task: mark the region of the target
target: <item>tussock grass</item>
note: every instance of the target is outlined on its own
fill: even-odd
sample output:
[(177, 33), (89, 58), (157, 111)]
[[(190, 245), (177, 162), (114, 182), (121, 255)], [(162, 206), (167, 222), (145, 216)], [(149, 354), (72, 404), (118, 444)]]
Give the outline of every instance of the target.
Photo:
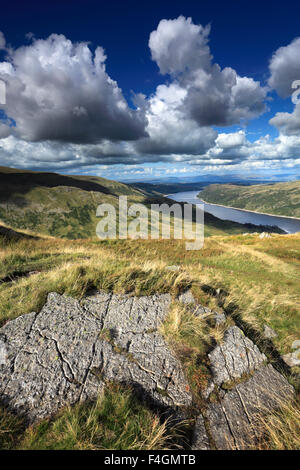
[(280, 408), (269, 415), (261, 417), (258, 424), (260, 432), (262, 436), (258, 448), (262, 450), (300, 450), (300, 406), (299, 401), (296, 401), (283, 404)]
[(172, 424), (168, 420), (161, 422), (159, 416), (141, 404), (134, 396), (130, 388), (114, 384), (108, 384), (102, 396), (94, 403), (79, 403), (71, 407), (67, 407), (52, 419), (46, 419), (36, 425), (23, 429), (21, 420), (2, 410), (0, 414), (0, 443), (1, 449), (8, 449), (15, 448), (25, 450), (120, 450), (124, 449), (131, 450), (151, 450), (179, 448), (178, 440), (183, 438), (183, 424), (179, 425)]
[(178, 302), (174, 302), (171, 308), (167, 318), (160, 328), (161, 333), (167, 338), (170, 343), (174, 342), (177, 343), (183, 342), (188, 343), (191, 347), (195, 342), (199, 343), (199, 338), (205, 338), (207, 335), (207, 324), (206, 320), (212, 315), (208, 314), (196, 316), (190, 311)]
[[(224, 330), (230, 323), (231, 316), (240, 318), (244, 325), (255, 331), (258, 343), (265, 324), (269, 324), (279, 335), (272, 340), (276, 349), (282, 354), (291, 352), (292, 341), (299, 339), (300, 323), (300, 295), (299, 282), (300, 234), (288, 236), (274, 235), (270, 238), (262, 240), (254, 235), (244, 236), (217, 236), (206, 238), (203, 250), (186, 252), (184, 240), (120, 240), (99, 242), (91, 239), (70, 241), (51, 238), (0, 240), (0, 279), (6, 278), (16, 272), (34, 272), (34, 274), (0, 283), (0, 325), (22, 314), (40, 310), (49, 292), (54, 291), (81, 298), (91, 289), (101, 289), (136, 295), (147, 295), (159, 292), (170, 292), (175, 300), (178, 293), (190, 286), (197, 301), (213, 310), (225, 309), (228, 316), (227, 324), (216, 328), (210, 327), (210, 318), (196, 317), (186, 308), (174, 301), (168, 317), (160, 330), (181, 361), (195, 397), (199, 396), (206, 386), (210, 376), (207, 352), (223, 338)], [(41, 423), (39, 428), (32, 428), (25, 437), (21, 431), (22, 423), (10, 419), (8, 414), (1, 416), (1, 429), (9, 431), (0, 433), (1, 448), (16, 447), (16, 435), (21, 436), (25, 448), (43, 448), (49, 444), (53, 448), (95, 448), (121, 445), (125, 448), (156, 448), (155, 436), (159, 435), (158, 424), (151, 438), (149, 432), (136, 439), (131, 432), (129, 441), (105, 441), (92, 440), (97, 426), (91, 428), (87, 423), (95, 422), (91, 416), (99, 416), (101, 405), (86, 407), (82, 405), (65, 411), (53, 421)], [(268, 437), (266, 448), (296, 448), (296, 437), (290, 443), (284, 433), (299, 434), (299, 428), (293, 426), (293, 420), (300, 419), (295, 407), (274, 415), (265, 432)], [(171, 271), (166, 268), (171, 265), (179, 266), (179, 271)], [(271, 428), (278, 430), (278, 437), (269, 435)], [(169, 434), (169, 428), (166, 424), (165, 433)], [(83, 439), (81, 432), (89, 437)], [(200, 400), (198, 409), (204, 404)]]
[(39, 311), (45, 302), (47, 294), (52, 291), (80, 298), (88, 291), (92, 289), (99, 289), (110, 290), (120, 293), (130, 293), (136, 295), (149, 295), (158, 292), (178, 292), (188, 284), (187, 279), (183, 273), (167, 271), (165, 262), (145, 259), (140, 261), (107, 249), (105, 245), (88, 241), (84, 242), (70, 242), (49, 239), (33, 241), (22, 240), (11, 244), (7, 247), (0, 249), (0, 278), (8, 277), (14, 273), (32, 271), (33, 275), (18, 278), (9, 282), (0, 282), (0, 324), (4, 324), (8, 320), (32, 311)]
[(196, 405), (200, 409), (203, 404), (201, 400), (201, 394), (207, 386), (211, 375), (210, 372), (207, 354), (213, 347), (216, 343), (216, 340), (222, 340), (225, 329), (225, 327), (216, 327), (210, 326), (210, 320), (213, 318), (211, 313), (195, 316), (188, 307), (183, 305), (178, 302), (173, 302), (170, 309), (167, 317), (160, 327), (160, 331), (181, 362), (191, 387)]
[[(208, 292), (203, 290), (203, 286), (224, 290), (229, 294), (222, 299), (222, 307), (230, 309), (233, 304), (245, 322), (261, 333), (266, 323), (278, 332), (278, 337), (274, 339), (274, 343), (281, 353), (289, 353), (292, 341), (299, 339), (300, 324), (299, 265), (294, 261), (300, 259), (300, 235), (295, 234), (290, 236), (274, 235), (270, 239), (262, 240), (255, 235), (243, 236), (212, 237), (206, 238), (204, 248), (198, 251), (185, 251), (185, 240), (117, 240), (100, 242), (91, 239), (72, 241), (50, 238), (12, 240), (7, 244), (2, 245), (0, 236), (0, 278), (2, 279), (16, 272), (37, 272), (32, 276), (20, 278), (15, 282), (7, 283), (0, 283), (0, 319), (2, 323), (23, 313), (39, 310), (45, 300), (47, 293), (54, 290), (81, 298), (88, 289), (99, 288), (142, 295), (157, 292), (178, 292), (190, 285), (199, 302), (216, 310), (220, 305), (220, 299)], [(179, 265), (180, 271), (174, 272), (165, 269), (169, 265)]]
[(24, 431), (25, 427), (22, 419), (8, 412), (4, 409), (0, 407), (0, 450), (10, 450), (16, 448), (20, 437)]

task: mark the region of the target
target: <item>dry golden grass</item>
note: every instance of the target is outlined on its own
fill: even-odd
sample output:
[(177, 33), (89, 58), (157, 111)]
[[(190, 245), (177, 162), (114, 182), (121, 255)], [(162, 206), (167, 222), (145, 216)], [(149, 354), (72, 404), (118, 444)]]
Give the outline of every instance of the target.
[[(239, 236), (217, 237), (207, 238), (203, 249), (198, 251), (185, 251), (184, 241), (177, 240), (121, 240), (102, 242), (87, 240), (70, 241), (50, 238), (35, 240), (22, 240), (0, 244), (0, 277), (4, 278), (14, 272), (31, 271), (39, 271), (33, 276), (20, 278), (17, 282), (0, 285), (0, 316), (4, 320), (40, 308), (47, 292), (53, 289), (80, 297), (90, 288), (112, 289), (119, 292), (130, 292), (138, 294), (159, 291), (163, 292), (170, 291), (176, 292), (189, 284), (199, 292), (199, 301), (203, 303), (202, 286), (209, 286), (226, 290), (228, 294), (223, 301), (225, 308), (235, 305), (246, 323), (261, 332), (266, 322), (280, 334), (274, 340), (277, 347), (283, 352), (290, 352), (290, 346), (293, 341), (299, 339), (300, 322), (299, 267), (296, 261), (300, 256), (299, 242), (300, 235), (285, 236), (275, 235), (263, 241), (256, 236), (252, 235), (245, 237)], [(208, 294), (204, 299), (207, 306), (216, 309), (218, 305), (218, 299)], [(176, 272), (168, 271), (167, 266), (176, 264), (180, 269)]]
[[(102, 242), (91, 240), (68, 241), (46, 237), (35, 240), (0, 240), (0, 277), (4, 278), (16, 272), (36, 272), (28, 277), (12, 278), (12, 282), (0, 282), (0, 324), (18, 316), (41, 308), (49, 292), (54, 291), (81, 298), (90, 289), (102, 289), (141, 295), (159, 292), (171, 292), (174, 301), (168, 317), (161, 327), (161, 332), (180, 358), (195, 395), (199, 396), (209, 380), (209, 365), (206, 361), (207, 353), (215, 343), (222, 341), (225, 328), (230, 324), (230, 317), (237, 315), (247, 325), (254, 329), (259, 338), (265, 324), (271, 326), (279, 335), (272, 341), (280, 353), (291, 352), (292, 341), (299, 339), (300, 323), (300, 295), (299, 282), (300, 234), (289, 236), (276, 235), (264, 240), (252, 235), (245, 237), (240, 236), (214, 237), (206, 238), (203, 250), (186, 252), (184, 240), (121, 240)], [(292, 423), (299, 418), (299, 409), (293, 408), (270, 417), (265, 432), (269, 440), (268, 448), (295, 448), (299, 434), (299, 428)], [(175, 301), (176, 294), (190, 286), (198, 302), (214, 310), (225, 309), (228, 315), (227, 324), (215, 328), (210, 326), (210, 315), (197, 318)], [(140, 448), (152, 449), (162, 441), (160, 437), (166, 430), (155, 425), (154, 435), (148, 434), (139, 441)], [(71, 437), (79, 426), (75, 415), (64, 419), (64, 431)], [(36, 441), (36, 429), (33, 441), (29, 435), (27, 442), (28, 448), (42, 448), (46, 441)], [(89, 444), (79, 436), (75, 448), (99, 446), (94, 442)], [(290, 442), (282, 435), (289, 432), (293, 437)], [(167, 270), (170, 265), (178, 266), (178, 271)], [(227, 292), (223, 296), (217, 295), (217, 288)], [(52, 441), (51, 448), (59, 446), (58, 441)], [(134, 438), (125, 446), (136, 445)], [(92, 423), (92, 417), (86, 421)]]
[(176, 302), (171, 307), (168, 316), (160, 328), (161, 333), (170, 343), (175, 342), (180, 342), (187, 338), (192, 338), (196, 337), (200, 339), (206, 336), (207, 324), (207, 319), (213, 316), (210, 314), (205, 314), (197, 317), (181, 304)]
[(117, 384), (107, 384), (105, 391), (95, 403), (79, 404), (67, 407), (51, 420), (47, 419), (25, 429), (21, 420), (0, 409), (0, 449), (43, 450), (142, 450), (168, 450), (181, 447), (179, 441), (183, 442), (187, 421), (180, 424), (173, 423), (169, 420), (161, 421), (159, 416), (140, 403), (134, 396), (131, 389)]
[(262, 436), (257, 448), (261, 450), (300, 450), (300, 408), (299, 401), (284, 403), (280, 408), (271, 414), (260, 417), (258, 425), (259, 431)]

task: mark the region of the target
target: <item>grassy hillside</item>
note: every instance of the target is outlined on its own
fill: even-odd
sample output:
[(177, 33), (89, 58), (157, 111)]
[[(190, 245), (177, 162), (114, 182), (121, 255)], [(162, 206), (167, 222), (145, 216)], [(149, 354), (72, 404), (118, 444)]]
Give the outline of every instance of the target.
[[(182, 362), (191, 385), (196, 391), (201, 390), (206, 379), (205, 363), (199, 366), (199, 359), (209, 340), (221, 341), (224, 327), (212, 331), (205, 329), (198, 317), (191, 318), (184, 310), (179, 311), (175, 299), (177, 294), (189, 286), (200, 303), (220, 312), (225, 311), (229, 323), (234, 320), (260, 347), (272, 363), (277, 363), (278, 354), (289, 353), (293, 341), (299, 339), (300, 323), (300, 297), (298, 276), (300, 265), (300, 235), (274, 235), (270, 238), (260, 239), (257, 235), (239, 236), (213, 236), (205, 240), (204, 249), (197, 251), (185, 251), (184, 241), (168, 240), (131, 240), (97, 241), (92, 239), (71, 241), (47, 237), (29, 238), (29, 234), (8, 230), (5, 234), (0, 235), (0, 325), (22, 314), (40, 310), (49, 292), (54, 291), (80, 298), (89, 290), (94, 288), (139, 295), (160, 292), (170, 292), (173, 296), (172, 317), (168, 324), (163, 325), (163, 332)], [(63, 410), (53, 421), (46, 420), (34, 427), (25, 429), (23, 421), (0, 409), (0, 448), (45, 449), (72, 449), (119, 448), (140, 449), (174, 448), (179, 430), (167, 427), (152, 410), (136, 402), (130, 390), (111, 385), (97, 404), (80, 405)], [(263, 448), (297, 448), (299, 441), (296, 418), (299, 414), (299, 408), (288, 408), (281, 417), (272, 416), (266, 438)], [(278, 333), (272, 345), (262, 337), (265, 324), (271, 327)], [(294, 368), (289, 378), (296, 385), (298, 369)], [(176, 265), (179, 269), (174, 271), (167, 269), (171, 265)]]
[[(170, 291), (175, 293), (189, 285), (193, 286), (201, 302), (208, 302), (216, 308), (218, 300), (213, 293), (218, 289), (228, 293), (223, 299), (225, 308), (236, 308), (247, 322), (260, 330), (266, 322), (277, 331), (279, 336), (274, 340), (281, 352), (288, 352), (292, 341), (298, 339), (300, 328), (299, 301), (300, 235), (274, 235), (270, 238), (260, 239), (258, 235), (236, 236), (213, 236), (206, 239), (202, 249), (197, 251), (185, 251), (185, 240), (117, 240), (99, 241), (91, 239), (83, 240), (63, 240), (51, 237), (35, 238), (23, 237), (13, 239), (0, 234), (0, 324), (23, 313), (38, 310), (42, 305), (48, 292), (55, 291), (77, 296), (83, 295), (86, 290), (94, 287), (112, 290), (119, 292), (131, 292), (138, 295)], [(165, 268), (170, 265), (177, 265), (180, 269), (174, 272)]]
[(41, 173), (16, 170), (0, 167), (0, 219), (5, 223), (17, 229), (24, 229), (49, 235), (72, 239), (89, 237), (94, 234), (97, 223), (96, 210), (100, 203), (110, 203), (116, 206), (118, 202), (118, 195), (126, 195), (131, 202), (142, 202), (145, 198), (142, 193), (123, 184), (97, 177), (75, 176), (66, 176), (53, 173)]
[[(299, 339), (300, 315), (299, 271), (300, 265), (300, 234), (288, 235), (273, 234), (270, 238), (259, 239), (258, 234), (240, 235), (245, 232), (260, 231), (256, 228), (220, 220), (210, 214), (206, 215), (204, 247), (198, 251), (185, 251), (185, 240), (98, 240), (95, 235), (97, 205), (108, 201), (117, 207), (119, 194), (127, 195), (130, 202), (171, 202), (158, 195), (154, 198), (143, 192), (119, 183), (95, 177), (67, 176), (50, 173), (34, 173), (1, 168), (0, 174), (0, 327), (10, 320), (27, 313), (40, 311), (49, 292), (64, 293), (79, 299), (93, 289), (140, 295), (168, 292), (173, 296), (169, 315), (160, 327), (160, 332), (181, 362), (193, 394), (198, 397), (190, 416), (181, 425), (163, 420), (159, 412), (139, 401), (130, 387), (107, 383), (104, 394), (94, 403), (82, 403), (63, 409), (54, 417), (28, 427), (22, 418), (11, 414), (0, 406), (0, 449), (168, 449), (189, 448), (189, 440), (195, 417), (204, 405), (202, 391), (207, 386), (209, 375), (207, 354), (211, 347), (222, 341), (225, 329), (232, 324), (238, 325), (260, 348), (275, 367), (282, 367), (280, 355), (292, 352), (292, 342)], [(259, 445), (264, 449), (299, 449), (299, 406), (291, 403), (266, 419), (263, 429), (264, 441)], [(227, 315), (225, 325), (211, 326), (204, 318), (193, 315), (175, 300), (179, 293), (190, 287), (194, 296), (200, 304)], [(281, 369), (299, 392), (299, 368), (295, 367), (290, 370)], [(263, 335), (266, 324), (274, 329), (278, 335), (270, 342)]]
[(218, 204), (277, 215), (296, 217), (300, 218), (300, 181), (294, 181), (296, 182), (280, 183), (264, 185), (243, 186), (227, 184), (214, 184), (207, 187), (201, 192), (201, 198), (206, 202)]
[[(109, 203), (118, 208), (119, 196), (127, 195), (129, 204), (137, 202), (148, 205), (153, 202), (160, 203), (168, 201), (161, 195), (156, 195), (155, 199), (147, 193), (124, 184), (98, 177), (90, 176), (68, 176), (52, 173), (42, 173), (17, 170), (9, 168), (0, 167), (0, 221), (10, 227), (19, 230), (29, 230), (36, 233), (70, 239), (96, 237), (95, 232), (99, 219), (96, 218), (96, 209), (100, 203)], [(222, 234), (263, 231), (263, 227), (259, 229), (254, 226), (246, 226), (233, 222), (223, 221), (207, 213), (205, 223), (206, 236)]]

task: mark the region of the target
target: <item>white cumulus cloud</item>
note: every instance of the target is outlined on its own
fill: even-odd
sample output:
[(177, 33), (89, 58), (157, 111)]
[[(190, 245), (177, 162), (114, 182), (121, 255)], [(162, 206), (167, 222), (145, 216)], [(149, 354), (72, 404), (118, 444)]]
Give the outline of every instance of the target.
[[(289, 45), (278, 49), (273, 55), (269, 65), (270, 71), (269, 85), (277, 92), (279, 96), (286, 98), (290, 96), (296, 91), (298, 95), (297, 84), (299, 89), (300, 77), (300, 38), (295, 38)], [(282, 135), (296, 135), (300, 136), (300, 105), (299, 103), (295, 105), (293, 113), (279, 112), (270, 120), (270, 124), (276, 127)]]
[[(145, 124), (144, 113), (131, 109), (126, 102), (118, 85), (107, 74), (105, 68), (106, 57), (102, 48), (98, 46), (93, 54), (87, 43), (73, 43), (62, 35), (53, 34), (44, 40), (33, 39), (32, 44), (14, 50), (10, 48), (5, 62), (0, 63), (0, 77), (7, 83), (7, 92), (5, 113), (16, 122), (16, 127), (12, 128), (12, 132), (21, 139), (31, 141), (54, 141), (82, 143), (92, 143), (99, 142), (103, 139), (109, 139), (113, 141), (124, 140), (134, 140), (145, 135)], [(0, 38), (0, 47), (4, 42), (3, 34)]]
[(229, 67), (222, 69), (218, 64), (214, 63), (208, 44), (209, 26), (195, 25), (190, 18), (181, 16), (174, 20), (162, 20), (155, 31), (150, 34), (149, 45), (153, 60), (156, 61), (162, 74), (169, 73), (186, 91), (184, 106), (186, 115), (195, 120), (199, 126), (209, 126), (213, 125), (226, 126), (238, 123), (242, 120), (252, 119), (265, 111), (265, 100), (267, 88), (261, 86), (259, 82), (247, 77), (240, 77), (235, 70)]
[(279, 95), (284, 98), (290, 96), (293, 91), (292, 84), (295, 80), (300, 80), (300, 38), (295, 38), (288, 46), (282, 47), (275, 51), (270, 62), (269, 69), (270, 67), (270, 74), (269, 83), (270, 87), (276, 90)]
[(149, 98), (146, 112), (146, 116), (148, 123), (146, 130), (149, 136), (148, 138), (141, 139), (134, 144), (136, 151), (143, 154), (159, 154), (163, 155), (174, 154), (197, 154), (205, 152), (208, 148), (212, 146), (217, 136), (217, 132), (210, 127), (201, 127), (192, 119), (186, 115), (185, 108), (185, 99), (188, 92), (178, 84), (174, 82), (169, 85), (159, 85), (154, 95)]
[[(95, 164), (104, 170), (114, 165), (128, 165), (129, 171), (141, 172), (138, 165), (145, 163), (184, 163), (183, 173), (199, 166), (203, 169), (258, 168), (285, 165), (298, 165), (300, 152), (300, 105), (296, 105), (293, 113), (277, 113), (269, 122), (279, 130), (279, 136), (272, 140), (268, 135), (250, 142), (244, 129), (236, 132), (217, 131), (216, 126), (224, 127), (242, 123), (258, 116), (265, 110), (266, 95), (269, 89), (250, 77), (242, 77), (231, 67), (221, 68), (214, 60), (209, 47), (210, 26), (195, 25), (191, 19), (181, 16), (173, 20), (162, 20), (155, 31), (150, 34), (149, 45), (152, 57), (165, 79), (149, 97), (137, 93), (134, 98), (134, 108), (129, 106), (118, 85), (107, 73), (105, 65), (106, 57), (103, 48), (97, 47), (94, 52), (87, 42), (73, 43), (64, 36), (54, 34), (43, 40), (30, 36), (31, 44), (15, 49), (7, 47), (4, 36), (0, 32), (0, 48), (6, 52), (6, 59), (0, 63), (0, 76), (7, 84), (5, 114), (0, 114), (0, 161), (2, 165), (63, 171), (81, 170), (88, 173)], [(290, 81), (300, 79), (300, 38), (275, 52), (270, 63), (270, 77), (268, 84), (282, 96), (290, 96)]]

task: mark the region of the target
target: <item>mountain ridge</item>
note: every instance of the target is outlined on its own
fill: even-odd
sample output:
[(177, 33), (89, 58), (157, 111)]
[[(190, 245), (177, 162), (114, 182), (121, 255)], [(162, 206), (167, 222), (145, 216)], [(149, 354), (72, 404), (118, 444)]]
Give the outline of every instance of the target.
[(228, 207), (253, 211), (273, 215), (287, 216), (291, 217), (300, 218), (300, 181), (294, 181), (292, 182), (282, 182), (270, 185), (261, 185), (243, 186), (231, 184), (215, 184), (205, 187), (201, 192), (201, 198), (208, 203), (224, 205)]
[[(171, 200), (166, 198), (163, 194), (151, 192), (114, 181), (95, 176), (69, 175), (62, 175), (57, 173), (24, 171), (11, 168), (0, 167), (0, 221), (12, 229), (19, 230), (29, 230), (33, 232), (56, 237), (72, 239), (96, 237), (96, 227), (99, 220), (96, 216), (96, 211), (99, 204), (106, 203), (112, 204), (118, 210), (119, 196), (128, 196), (128, 204), (135, 203), (141, 203), (149, 207), (151, 203), (165, 203), (174, 204)], [(212, 235), (261, 231), (270, 231), (271, 228), (246, 225), (219, 219), (209, 214), (205, 214), (205, 226), (206, 236)]]

